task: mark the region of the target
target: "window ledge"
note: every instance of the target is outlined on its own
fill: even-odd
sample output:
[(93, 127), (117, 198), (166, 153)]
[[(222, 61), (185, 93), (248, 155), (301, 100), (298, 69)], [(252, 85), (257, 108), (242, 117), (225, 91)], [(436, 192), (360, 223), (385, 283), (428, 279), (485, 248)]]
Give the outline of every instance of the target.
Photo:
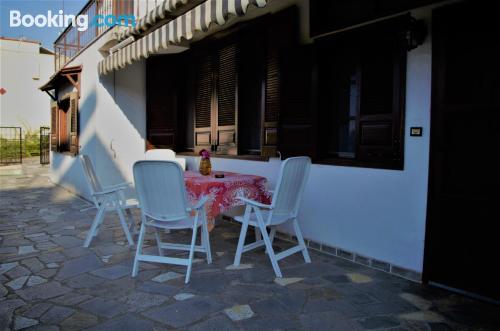
[(319, 159), (313, 160), (313, 164), (327, 165), (342, 166), (352, 167), (367, 168), (381, 169), (390, 170), (400, 170), (400, 171), (404, 170), (403, 161), (396, 162), (392, 163), (382, 163), (363, 161), (356, 160), (350, 159), (343, 159), (329, 158), (327, 159)]
[[(211, 158), (215, 158), (232, 159), (238, 160), (257, 161), (266, 162), (270, 161), (268, 156), (254, 155), (212, 155)], [(175, 154), (178, 156), (183, 156), (198, 157), (200, 156), (196, 153), (190, 152), (180, 152)]]

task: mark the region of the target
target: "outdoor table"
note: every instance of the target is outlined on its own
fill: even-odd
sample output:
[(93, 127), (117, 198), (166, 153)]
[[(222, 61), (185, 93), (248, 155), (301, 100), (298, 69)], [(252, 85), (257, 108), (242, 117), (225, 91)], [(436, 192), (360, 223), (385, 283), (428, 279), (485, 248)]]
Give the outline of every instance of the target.
[[(235, 173), (229, 172), (213, 171), (211, 175), (204, 176), (197, 172), (193, 171), (185, 171), (184, 176), (188, 200), (193, 204), (197, 202), (203, 195), (209, 196), (209, 200), (206, 205), (206, 210), (209, 229), (211, 231), (215, 224), (215, 219), (217, 215), (229, 211), (235, 207), (243, 205), (243, 203), (236, 197), (241, 196), (258, 201), (262, 203), (269, 204), (271, 199), (270, 193), (266, 188), (267, 178), (259, 176)], [(224, 178), (216, 178), (214, 174), (224, 174)]]

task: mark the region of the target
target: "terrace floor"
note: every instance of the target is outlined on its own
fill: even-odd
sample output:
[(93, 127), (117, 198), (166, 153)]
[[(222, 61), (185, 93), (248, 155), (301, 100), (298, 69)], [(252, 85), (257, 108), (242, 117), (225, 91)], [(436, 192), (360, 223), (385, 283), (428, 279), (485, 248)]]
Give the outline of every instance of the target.
[[(107, 215), (104, 228), (88, 249), (82, 247), (83, 240), (95, 214), (95, 210), (79, 211), (89, 206), (83, 200), (50, 183), (47, 168), (29, 162), (21, 167), (0, 167), (0, 330), (29, 328), (43, 330), (169, 330), (173, 329), (192, 330), (495, 330), (500, 330), (500, 308), (412, 282), (338, 258), (311, 252), (312, 263), (306, 265), (298, 254), (281, 262), (285, 283), (276, 282), (270, 263), (262, 250), (244, 254), (242, 263), (246, 269), (230, 270), (239, 232), (238, 225), (225, 221), (220, 221), (210, 235), (214, 261), (210, 266), (199, 255), (194, 265), (191, 281), (187, 286), (183, 284), (185, 268), (144, 263), (137, 278), (130, 278), (134, 250), (128, 247), (115, 216)], [(174, 232), (164, 236), (188, 242), (189, 232)], [(277, 241), (277, 250), (288, 244)], [(155, 249), (151, 236), (148, 249)]]

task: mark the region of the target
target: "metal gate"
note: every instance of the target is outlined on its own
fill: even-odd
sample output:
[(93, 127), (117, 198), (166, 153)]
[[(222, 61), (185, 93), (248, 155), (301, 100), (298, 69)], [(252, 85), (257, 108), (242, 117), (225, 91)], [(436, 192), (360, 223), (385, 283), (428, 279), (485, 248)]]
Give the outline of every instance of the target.
[(49, 164), (50, 162), (50, 128), (48, 127), (40, 127), (40, 164)]
[(9, 164), (22, 163), (22, 156), (23, 152), (22, 143), (22, 127), (0, 127), (0, 165)]

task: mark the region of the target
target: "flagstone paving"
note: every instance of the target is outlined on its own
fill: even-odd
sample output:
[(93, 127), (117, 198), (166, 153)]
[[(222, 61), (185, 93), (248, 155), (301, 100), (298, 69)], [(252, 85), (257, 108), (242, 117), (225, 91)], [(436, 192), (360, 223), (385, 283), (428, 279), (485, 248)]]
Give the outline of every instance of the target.
[[(444, 291), (415, 283), (338, 258), (311, 252), (312, 263), (305, 265), (299, 253), (280, 262), (285, 279), (276, 279), (264, 250), (244, 254), (240, 267), (231, 267), (240, 227), (236, 224), (220, 220), (210, 236), (214, 262), (209, 266), (203, 256), (197, 253), (190, 284), (184, 284), (185, 267), (143, 263), (137, 278), (130, 277), (135, 249), (128, 247), (116, 216), (108, 214), (102, 229), (89, 248), (83, 248), (82, 244), (95, 213), (85, 201), (50, 183), (47, 168), (28, 163), (18, 172), (0, 176), (0, 330), (174, 330), (475, 330), (500, 330), (500, 308)], [(176, 242), (189, 242), (190, 233), (185, 230), (161, 235)], [(145, 251), (157, 252), (153, 234), (148, 234)], [(277, 241), (276, 249), (281, 250), (290, 244)]]

